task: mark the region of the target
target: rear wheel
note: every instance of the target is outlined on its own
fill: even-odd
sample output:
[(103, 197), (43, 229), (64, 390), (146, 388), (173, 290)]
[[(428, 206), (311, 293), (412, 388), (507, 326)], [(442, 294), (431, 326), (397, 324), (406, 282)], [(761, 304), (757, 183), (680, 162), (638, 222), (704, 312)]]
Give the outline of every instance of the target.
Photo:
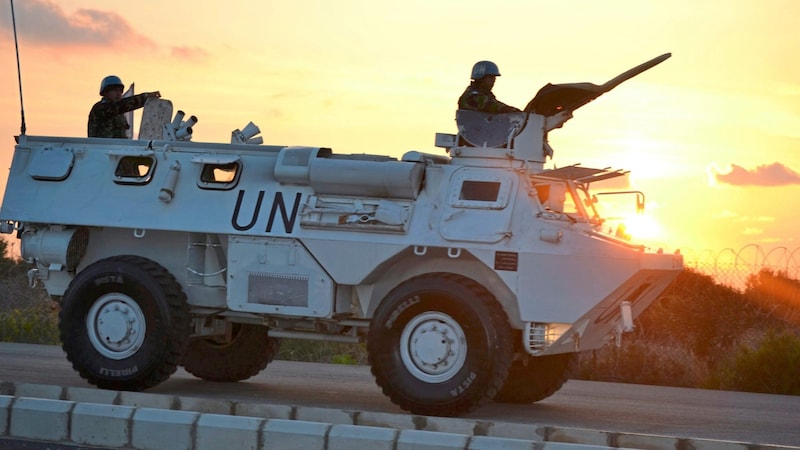
[(269, 337), (267, 327), (258, 325), (234, 323), (229, 337), (201, 338), (193, 339), (181, 363), (186, 371), (197, 377), (205, 380), (223, 382), (234, 382), (249, 378), (259, 373), (273, 360), (278, 352), (280, 343), (278, 339)]
[(577, 353), (565, 353), (553, 355), (528, 357), (520, 361), (515, 361), (509, 370), (508, 376), (503, 386), (494, 399), (495, 402), (525, 404), (536, 402), (550, 396), (560, 389), (562, 385), (566, 382), (577, 364)]
[(62, 346), (74, 369), (90, 383), (106, 389), (141, 390), (155, 386), (168, 378), (175, 370), (188, 343), (190, 319), (186, 297), (180, 285), (166, 269), (151, 260), (136, 256), (117, 256), (95, 262), (79, 273), (72, 281), (62, 299), (59, 326)]
[(435, 273), (412, 278), (394, 289), (382, 302), (375, 313), (370, 325), (367, 347), (372, 373), (385, 395), (402, 408), (417, 414), (444, 416), (453, 416), (467, 413), (494, 396), (503, 383), (511, 361), (511, 333), (504, 311), (488, 291), (473, 281), (453, 274)]

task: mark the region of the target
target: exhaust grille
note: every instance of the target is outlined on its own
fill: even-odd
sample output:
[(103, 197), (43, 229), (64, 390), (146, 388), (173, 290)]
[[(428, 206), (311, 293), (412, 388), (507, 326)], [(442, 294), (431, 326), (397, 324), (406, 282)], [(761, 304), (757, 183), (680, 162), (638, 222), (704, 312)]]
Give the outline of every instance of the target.
[(307, 276), (268, 273), (260, 272), (250, 272), (248, 278), (248, 303), (254, 303), (258, 304), (303, 307), (308, 307), (309, 287)]

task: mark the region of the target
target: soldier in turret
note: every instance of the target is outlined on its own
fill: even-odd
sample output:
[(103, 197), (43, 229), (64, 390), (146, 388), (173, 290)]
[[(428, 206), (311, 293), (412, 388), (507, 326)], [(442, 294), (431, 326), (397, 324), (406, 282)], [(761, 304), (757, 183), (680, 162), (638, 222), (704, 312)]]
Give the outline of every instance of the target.
[(501, 75), (496, 64), (490, 61), (479, 61), (473, 66), (471, 76), (472, 80), (470, 84), (458, 100), (458, 107), (462, 110), (471, 110), (495, 114), (502, 113), (520, 112), (521, 110), (501, 102), (497, 100), (492, 92), (496, 77)]
[(150, 98), (160, 98), (160, 91), (148, 92), (128, 97), (122, 98), (124, 86), (120, 78), (111, 74), (102, 80), (99, 93), (103, 98), (93, 106), (88, 116), (88, 137), (126, 138), (126, 132), (130, 127), (125, 117), (124, 113), (143, 107), (146, 100)]

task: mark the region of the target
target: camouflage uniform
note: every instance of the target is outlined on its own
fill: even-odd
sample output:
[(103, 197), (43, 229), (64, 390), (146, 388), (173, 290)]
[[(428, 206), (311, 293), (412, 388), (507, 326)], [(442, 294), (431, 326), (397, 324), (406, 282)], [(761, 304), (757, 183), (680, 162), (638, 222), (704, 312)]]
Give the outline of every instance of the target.
[(126, 138), (126, 132), (130, 127), (125, 118), (124, 113), (143, 107), (149, 93), (144, 93), (139, 95), (123, 98), (117, 102), (113, 102), (104, 98), (95, 104), (90, 111), (88, 121), (88, 136), (93, 137), (116, 138)]
[(482, 89), (479, 85), (479, 80), (474, 80), (461, 96), (458, 101), (458, 107), (462, 110), (471, 110), (495, 114), (500, 113), (520, 112), (520, 110), (514, 107), (503, 103), (497, 100), (491, 90)]

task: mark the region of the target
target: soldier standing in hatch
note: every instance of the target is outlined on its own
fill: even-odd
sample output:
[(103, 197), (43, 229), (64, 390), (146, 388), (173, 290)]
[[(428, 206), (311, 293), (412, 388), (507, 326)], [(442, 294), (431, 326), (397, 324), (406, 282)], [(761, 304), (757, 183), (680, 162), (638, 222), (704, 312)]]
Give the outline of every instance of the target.
[(125, 118), (124, 113), (143, 107), (146, 100), (150, 98), (160, 98), (160, 91), (148, 92), (129, 97), (122, 98), (124, 86), (120, 78), (111, 74), (102, 80), (99, 93), (103, 98), (92, 107), (88, 119), (88, 137), (126, 138), (126, 132), (130, 127)]
[(499, 70), (496, 64), (490, 61), (479, 61), (473, 66), (471, 76), (472, 80), (470, 84), (458, 100), (458, 107), (462, 110), (471, 110), (495, 114), (501, 113), (522, 112), (514, 107), (503, 103), (497, 100), (492, 92), (496, 77), (500, 75)]

